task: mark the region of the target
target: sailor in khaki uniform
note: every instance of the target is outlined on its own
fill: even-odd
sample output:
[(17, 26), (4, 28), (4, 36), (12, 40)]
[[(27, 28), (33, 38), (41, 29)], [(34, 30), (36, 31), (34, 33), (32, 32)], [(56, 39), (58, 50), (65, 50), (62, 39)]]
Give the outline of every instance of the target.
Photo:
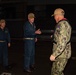
[(53, 61), (52, 70), (51, 71), (51, 75), (64, 75), (63, 71), (68, 61), (68, 60), (71, 56), (71, 45), (70, 41), (71, 35), (71, 27), (67, 19), (65, 17), (64, 19), (64, 14), (65, 14), (64, 10), (60, 8), (58, 8), (53, 12), (55, 13), (51, 16), (54, 16), (54, 20), (55, 19), (57, 24), (55, 30), (53, 38), (54, 38), (53, 41), (53, 51), (50, 57), (50, 60)]

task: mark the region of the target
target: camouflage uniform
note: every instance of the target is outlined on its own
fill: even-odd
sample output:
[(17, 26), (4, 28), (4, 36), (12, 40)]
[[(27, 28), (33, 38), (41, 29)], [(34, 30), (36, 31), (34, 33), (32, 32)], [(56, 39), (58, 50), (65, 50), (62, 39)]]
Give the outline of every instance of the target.
[(52, 55), (56, 57), (56, 59), (53, 63), (51, 73), (51, 75), (64, 75), (63, 72), (64, 69), (66, 65), (68, 60), (71, 56), (71, 45), (70, 41), (71, 35), (71, 27), (67, 20), (62, 20), (58, 22), (56, 26), (56, 28), (54, 34), (54, 38), (53, 47), (53, 51)]

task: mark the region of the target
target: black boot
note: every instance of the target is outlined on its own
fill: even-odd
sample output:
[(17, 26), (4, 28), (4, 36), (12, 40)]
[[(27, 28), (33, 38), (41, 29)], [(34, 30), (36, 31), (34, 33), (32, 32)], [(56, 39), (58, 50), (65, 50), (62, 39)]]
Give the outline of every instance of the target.
[(30, 66), (31, 70), (35, 70), (35, 66), (33, 65)]
[(24, 68), (24, 72), (31, 73), (32, 71), (30, 69), (26, 70)]

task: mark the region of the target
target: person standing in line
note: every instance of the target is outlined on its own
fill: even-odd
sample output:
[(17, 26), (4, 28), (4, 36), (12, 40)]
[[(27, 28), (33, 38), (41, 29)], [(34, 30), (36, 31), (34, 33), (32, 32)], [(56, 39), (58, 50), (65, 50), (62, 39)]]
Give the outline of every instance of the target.
[(54, 16), (54, 18), (57, 24), (55, 30), (53, 38), (54, 38), (53, 41), (53, 51), (50, 57), (50, 60), (53, 61), (51, 72), (51, 75), (64, 75), (64, 73), (63, 72), (67, 64), (68, 60), (71, 56), (71, 41), (70, 43), (71, 35), (71, 31), (72, 29), (70, 24), (66, 18), (64, 17), (65, 13), (63, 9), (61, 8), (57, 8), (56, 10), (55, 8), (54, 14), (51, 16)]
[(34, 69), (35, 61), (35, 43), (37, 40), (36, 34), (41, 34), (41, 33), (40, 29), (36, 30), (36, 27), (34, 21), (35, 17), (34, 13), (29, 13), (28, 16), (28, 20), (24, 25), (23, 30), (24, 28), (24, 71), (27, 72), (32, 72), (32, 69)]
[(5, 27), (6, 25), (6, 21), (3, 19), (1, 19), (0, 22), (0, 64), (4, 63), (3, 64), (4, 68), (7, 70), (11, 68), (11, 67), (8, 63), (8, 47), (10, 47), (10, 35), (8, 30), (9, 29)]

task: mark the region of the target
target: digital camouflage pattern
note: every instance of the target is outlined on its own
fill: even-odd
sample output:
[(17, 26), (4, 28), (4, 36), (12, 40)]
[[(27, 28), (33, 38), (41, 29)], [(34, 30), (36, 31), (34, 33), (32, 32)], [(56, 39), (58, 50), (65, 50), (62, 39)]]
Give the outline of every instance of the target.
[(62, 72), (64, 69), (66, 65), (68, 60), (71, 56), (71, 43), (69, 42), (71, 37), (71, 27), (67, 20), (62, 20), (61, 22), (60, 20), (56, 26), (56, 28), (54, 34), (54, 40), (53, 47), (53, 51), (52, 55), (56, 57), (55, 61), (53, 63), (51, 74), (52, 75), (64, 75)]
[(68, 60), (66, 59), (59, 59), (54, 62), (53, 63), (51, 73), (51, 75), (64, 75), (63, 71), (66, 65)]

